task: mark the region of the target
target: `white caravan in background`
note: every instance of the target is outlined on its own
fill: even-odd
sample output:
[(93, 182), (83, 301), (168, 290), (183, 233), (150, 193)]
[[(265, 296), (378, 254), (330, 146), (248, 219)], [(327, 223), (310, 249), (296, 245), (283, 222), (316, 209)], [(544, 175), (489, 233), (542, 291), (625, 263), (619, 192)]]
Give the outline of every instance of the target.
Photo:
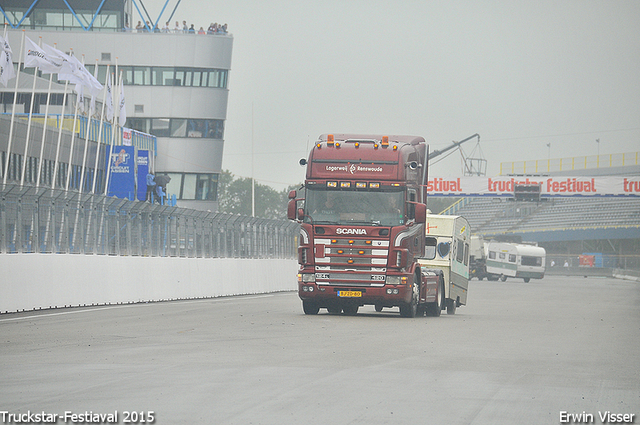
[(546, 253), (544, 248), (538, 246), (526, 244), (517, 244), (491, 241), (485, 244), (486, 268), (487, 278), (494, 281), (498, 278), (505, 282), (508, 277), (521, 278), (527, 283), (532, 279), (543, 279), (545, 271)]

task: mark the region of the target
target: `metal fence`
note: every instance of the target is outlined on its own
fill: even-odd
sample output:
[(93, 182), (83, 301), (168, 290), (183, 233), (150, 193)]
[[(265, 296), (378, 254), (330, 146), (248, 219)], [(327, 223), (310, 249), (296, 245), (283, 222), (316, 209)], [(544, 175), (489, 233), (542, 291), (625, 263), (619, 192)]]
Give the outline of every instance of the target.
[(293, 222), (187, 209), (90, 194), (17, 185), (0, 186), (0, 253), (56, 253), (170, 257), (209, 258), (223, 257), (232, 258), (296, 258), (298, 225)]

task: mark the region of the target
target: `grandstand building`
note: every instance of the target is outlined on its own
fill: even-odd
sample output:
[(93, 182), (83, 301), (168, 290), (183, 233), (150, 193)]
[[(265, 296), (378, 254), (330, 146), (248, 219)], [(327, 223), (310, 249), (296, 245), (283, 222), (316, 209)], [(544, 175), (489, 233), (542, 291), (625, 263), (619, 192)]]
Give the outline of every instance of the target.
[[(112, 73), (116, 66), (123, 79), (127, 116), (125, 127), (157, 136), (157, 147), (152, 165), (157, 175), (167, 173), (171, 178), (166, 192), (177, 197), (177, 206), (210, 211), (217, 210), (217, 182), (221, 170), (233, 37), (225, 32), (201, 35), (187, 32), (161, 29), (172, 16), (158, 17), (156, 22), (141, 13), (146, 10), (133, 0), (78, 1), (50, 0), (46, 1), (22, 0), (9, 0), (2, 3), (0, 17), (7, 28), (15, 67), (18, 62), (22, 33), (36, 42), (40, 36), (43, 42), (68, 53), (71, 48), (76, 56), (83, 56), (87, 69), (91, 72), (98, 66), (97, 79), (104, 84), (108, 64)], [(19, 81), (17, 113), (29, 113), (32, 79), (25, 77)], [(13, 78), (6, 88), (0, 85), (0, 113), (11, 115), (15, 82)], [(34, 113), (43, 112), (49, 76), (38, 73)], [(54, 82), (50, 114), (61, 114), (64, 84)], [(139, 21), (148, 23), (143, 30), (129, 29)], [(73, 102), (67, 102), (64, 113), (73, 114)], [(208, 21), (214, 21), (215, 17), (199, 17)], [(30, 67), (23, 75), (34, 72)]]
[[(575, 196), (542, 198), (536, 201), (519, 201), (514, 198), (482, 196), (460, 198), (443, 213), (462, 215), (468, 220), (473, 234), (480, 235), (486, 240), (496, 239), (517, 240), (536, 242), (547, 250), (548, 259), (567, 259), (572, 267), (578, 267), (578, 256), (586, 252), (610, 255), (611, 263), (605, 266), (640, 270), (640, 195), (624, 196)], [(639, 153), (631, 153), (623, 157), (627, 161), (614, 160), (608, 155), (603, 155), (599, 158), (568, 158), (566, 163), (575, 165), (563, 168), (558, 166), (548, 169), (538, 168), (539, 173), (523, 173), (524, 163), (500, 167), (510, 176), (512, 170), (521, 171), (517, 178), (548, 176), (628, 176), (636, 181), (640, 175)], [(587, 164), (587, 161), (595, 166), (576, 166), (575, 164)], [(533, 169), (533, 164), (529, 164), (529, 169)]]

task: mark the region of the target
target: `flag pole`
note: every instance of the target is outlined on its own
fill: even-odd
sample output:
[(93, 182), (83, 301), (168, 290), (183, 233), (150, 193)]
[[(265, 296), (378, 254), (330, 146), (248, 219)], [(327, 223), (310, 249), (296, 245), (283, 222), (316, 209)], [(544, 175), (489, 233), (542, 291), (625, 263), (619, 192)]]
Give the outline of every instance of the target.
[[(111, 127), (112, 135), (109, 147), (109, 152), (107, 158), (107, 165), (105, 185), (105, 193), (104, 191), (105, 196), (108, 196), (109, 181), (110, 177), (111, 165), (111, 157), (114, 143), (115, 135), (115, 111), (112, 124), (111, 122)], [(111, 84), (113, 80), (112, 75), (109, 75), (109, 81)], [(113, 93), (109, 93), (109, 96), (114, 96)], [(113, 102), (113, 97), (111, 99)], [(113, 84), (110, 85), (113, 87)]]
[(65, 85), (63, 95), (62, 111), (60, 120), (59, 125), (58, 137), (54, 167), (54, 172), (53, 176), (52, 189), (55, 189), (57, 177), (57, 174), (59, 166), (59, 157), (61, 142), (63, 125), (65, 113), (68, 84), (68, 81), (65, 81)]
[(47, 94), (47, 101), (45, 110), (42, 139), (40, 153), (38, 168), (38, 175), (37, 179), (36, 188), (39, 187), (41, 179), (42, 172), (42, 168), (44, 149), (45, 142), (47, 130), (47, 123), (50, 103), (51, 89), (52, 87), (53, 71), (50, 76)]
[[(75, 141), (76, 127), (79, 103), (78, 100), (81, 93), (76, 93), (76, 98), (74, 116), (72, 128), (71, 141), (71, 145), (69, 155), (68, 169), (66, 183), (66, 190), (69, 190), (70, 179), (72, 172), (72, 165), (73, 153)], [(73, 49), (70, 49), (72, 56), (73, 54)], [(79, 89), (82, 91), (82, 88)]]
[[(102, 134), (104, 122), (104, 112), (106, 101), (107, 85), (107, 81), (105, 78), (105, 83), (104, 90), (103, 99), (100, 118), (100, 124), (98, 133), (96, 154), (95, 165), (95, 175), (93, 180), (92, 191), (95, 194), (97, 175), (98, 165), (100, 150), (100, 145), (102, 141)], [(106, 78), (109, 79), (109, 70), (110, 64), (107, 64)], [(96, 63), (96, 67), (98, 66)], [(106, 147), (105, 150), (106, 153)]]
[(7, 177), (9, 173), (9, 165), (11, 154), (11, 148), (13, 131), (14, 127), (15, 115), (16, 104), (18, 92), (20, 69), (22, 63), (21, 60), (23, 53), (25, 37), (25, 30), (22, 30), (22, 35), (20, 51), (18, 55), (18, 71), (16, 75), (13, 104), (11, 117), (10, 128), (8, 139), (7, 155), (5, 159), (5, 171), (3, 177), (3, 185), (6, 185)]
[[(26, 166), (28, 155), (28, 151), (30, 139), (30, 134), (32, 119), (33, 112), (33, 108), (35, 101), (35, 90), (37, 78), (38, 66), (35, 66), (34, 69), (32, 89), (27, 128), (25, 140), (25, 146), (23, 158), (23, 162), (20, 183), (20, 187), (22, 187), (24, 183), (24, 179), (26, 172)], [(39, 47), (42, 47), (42, 37), (39, 37)]]
[[(85, 173), (85, 168), (87, 152), (91, 122), (92, 117), (91, 116), (93, 112), (90, 103), (89, 112), (87, 115), (87, 123), (85, 129), (85, 141), (81, 172), (79, 191), (82, 192), (83, 188)], [(94, 72), (94, 78), (97, 74), (97, 63)], [(82, 63), (84, 67), (84, 54)]]

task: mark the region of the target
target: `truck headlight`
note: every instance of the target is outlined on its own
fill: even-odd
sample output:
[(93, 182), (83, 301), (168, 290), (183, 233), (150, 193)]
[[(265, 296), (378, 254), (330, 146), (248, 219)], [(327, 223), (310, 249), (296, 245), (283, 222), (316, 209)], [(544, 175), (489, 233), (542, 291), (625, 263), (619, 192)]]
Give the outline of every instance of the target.
[(305, 273), (301, 275), (303, 284), (304, 283), (315, 282), (315, 274), (313, 273)]
[(391, 285), (397, 285), (401, 284), (401, 280), (400, 276), (387, 276), (386, 279), (386, 284)]

